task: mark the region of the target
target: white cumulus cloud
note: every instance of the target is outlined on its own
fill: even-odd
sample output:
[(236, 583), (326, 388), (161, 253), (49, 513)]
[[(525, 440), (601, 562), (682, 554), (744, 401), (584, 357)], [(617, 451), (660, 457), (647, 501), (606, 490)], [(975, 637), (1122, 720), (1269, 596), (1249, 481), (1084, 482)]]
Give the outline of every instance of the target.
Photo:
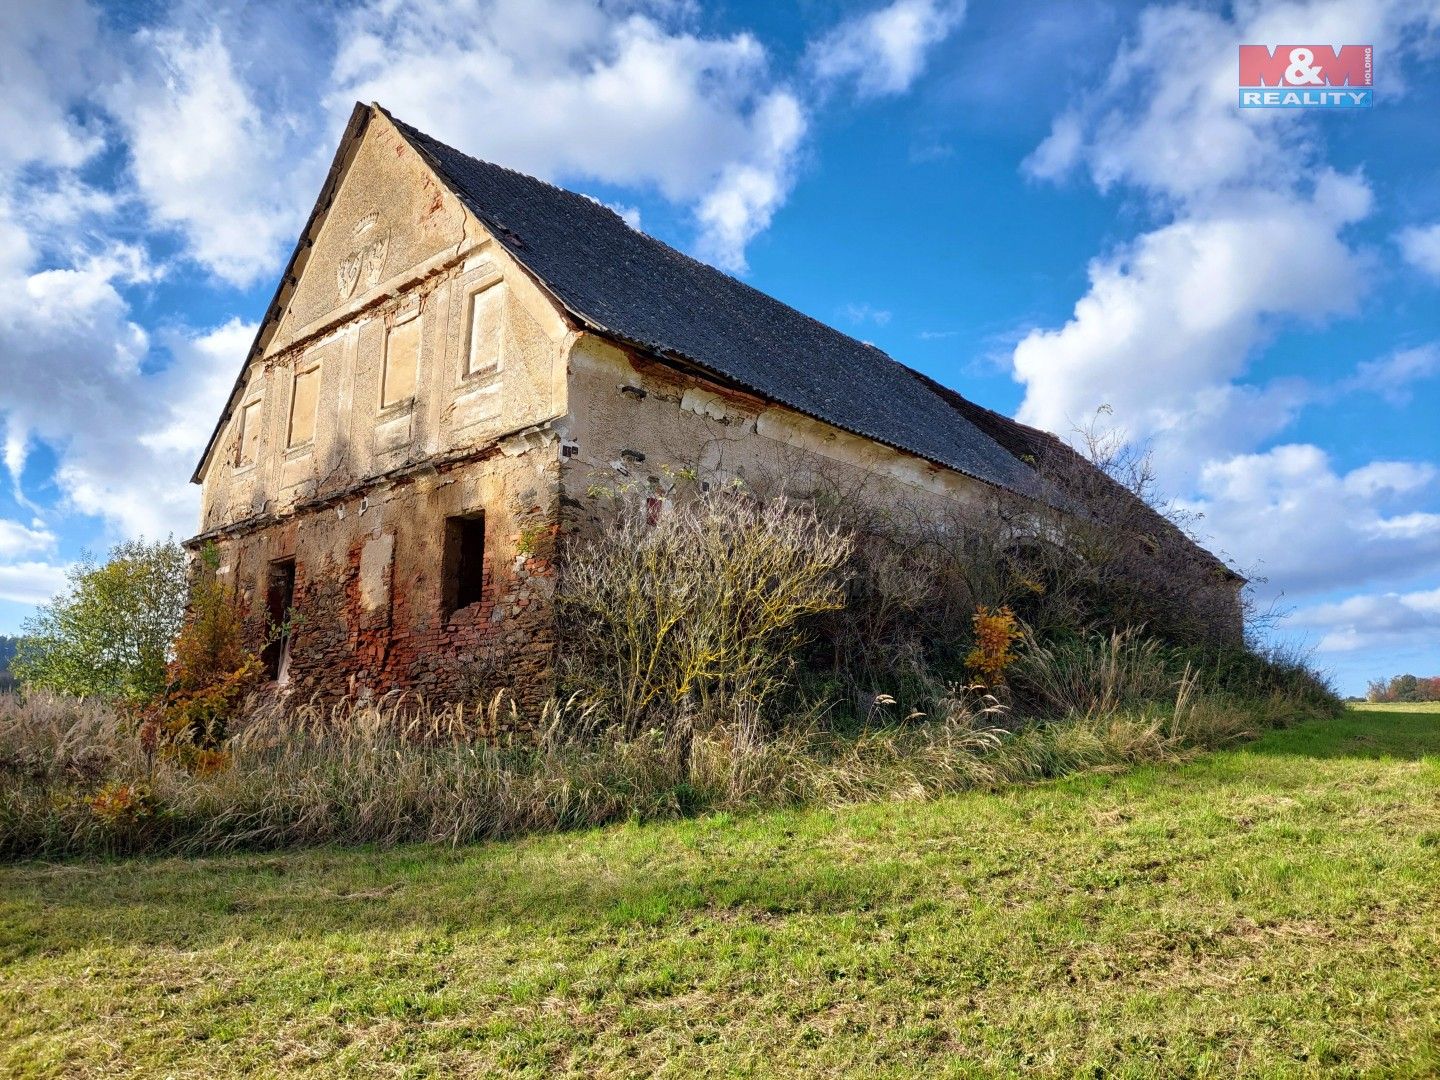
[(45, 562), (30, 561), (11, 564), (0, 564), (0, 600), (23, 604), (41, 604), (61, 591), (65, 584), (65, 567)]
[(809, 47), (808, 58), (817, 80), (828, 85), (852, 83), (857, 97), (867, 98), (898, 94), (908, 90), (925, 66), (928, 52), (959, 25), (966, 9), (963, 0), (896, 0), (888, 5), (847, 20), (816, 41)]
[(22, 556), (48, 552), (54, 548), (56, 541), (55, 534), (38, 521), (28, 526), (18, 521), (0, 519), (0, 559), (12, 559)]
[(1394, 592), (1361, 594), (1338, 602), (1319, 604), (1297, 611), (1293, 619), (1298, 626), (1319, 630), (1322, 634), (1316, 649), (1323, 653), (1347, 653), (1403, 645), (1419, 638), (1440, 639), (1440, 588), (1402, 593)]
[(795, 159), (808, 124), (799, 94), (774, 75), (766, 48), (748, 32), (707, 36), (685, 31), (656, 11), (625, 10), (591, 0), (509, 0), (483, 5), (456, 0), (421, 0), (398, 5), (387, 1), (365, 5), (342, 20), (329, 98), (332, 109), (346, 109), (354, 99), (379, 101), (397, 116), (470, 153), (561, 183), (596, 181), (657, 191), (669, 201), (695, 209), (702, 253), (727, 269), (743, 269), (745, 246), (769, 221), (791, 188)]
[(1415, 384), (1440, 376), (1440, 345), (1431, 343), (1422, 346), (1398, 350), (1384, 357), (1359, 364), (1353, 377), (1341, 385), (1343, 390), (1361, 390), (1376, 393), (1396, 407), (1404, 406), (1412, 400)]
[(1426, 226), (1411, 226), (1401, 231), (1397, 237), (1403, 256), (1409, 264), (1440, 280), (1440, 222)]
[(75, 108), (94, 88), (97, 69), (105, 64), (97, 49), (100, 33), (98, 11), (83, 0), (48, 0), (44, 3), (13, 3), (0, 5), (0, 171), (31, 163), (60, 167), (79, 167), (97, 151), (103, 140), (94, 125), (78, 118)]
[(1202, 530), (1212, 536), (1217, 547), (1233, 555), (1292, 597), (1390, 579), (1407, 579), (1440, 570), (1440, 514), (1413, 509), (1414, 501), (1433, 492), (1440, 472), (1434, 464), (1411, 462), (1375, 462), (1347, 471), (1337, 470), (1327, 452), (1311, 444), (1287, 444), (1259, 453), (1237, 455), (1205, 465), (1199, 480), (1199, 497), (1182, 501), (1183, 508), (1203, 514)]
[(41, 439), (60, 453), (54, 479), (63, 494), (65, 509), (105, 519), (125, 534), (159, 535), (193, 533), (198, 513), (197, 493), (187, 480), (255, 329), (233, 320), (202, 336), (171, 334), (172, 362), (155, 374), (141, 364), (152, 348), (151, 336), (134, 322), (119, 289), (124, 280), (110, 261), (98, 260), (79, 268), (41, 270), (0, 285), (0, 380), (7, 388), (0, 407), (13, 483), (18, 485), (27, 445)]
[(245, 287), (275, 269), (282, 252), (292, 243), (306, 212), (306, 200), (319, 183), (316, 147), (296, 158), (297, 147), (287, 135), (291, 117), (264, 113), (242, 75), (218, 26), (196, 32), (167, 29), (141, 32), (135, 42), (136, 68), (111, 91), (111, 106), (127, 140), (134, 183), (155, 225), (180, 231), (190, 256), (229, 283)]
[(1203, 213), (1184, 216), (1091, 263), (1089, 289), (1063, 328), (1032, 331), (1014, 350), (1012, 370), (1027, 392), (1017, 415), (1022, 421), (1066, 434), (1103, 404), (1113, 407), (1115, 422), (1135, 438), (1158, 437), (1172, 483), (1193, 480), (1193, 468), (1218, 451), (1250, 448), (1282, 428), (1306, 397), (1298, 387), (1282, 384), (1263, 389), (1236, 384), (1277, 316), (1311, 320), (1354, 309), (1355, 283), (1367, 262), (1341, 240), (1340, 231), (1368, 210), (1369, 190), (1356, 178), (1327, 173), (1307, 198), (1260, 191), (1239, 193)]

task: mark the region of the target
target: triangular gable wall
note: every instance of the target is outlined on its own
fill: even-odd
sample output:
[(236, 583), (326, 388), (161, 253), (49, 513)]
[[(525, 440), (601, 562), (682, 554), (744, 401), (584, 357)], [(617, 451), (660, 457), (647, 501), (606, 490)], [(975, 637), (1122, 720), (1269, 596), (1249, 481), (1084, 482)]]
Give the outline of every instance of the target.
[(361, 136), (327, 210), (311, 236), (308, 257), (263, 355), (272, 355), (335, 321), (335, 317), (364, 307), (442, 252), (460, 250), (467, 240), (466, 213), (455, 198), (442, 188), (430, 169), (382, 116), (371, 121)]
[[(484, 227), (436, 175), (380, 108), (357, 103), (319, 198), (294, 251), (192, 481), (200, 483), (243, 396), (256, 362), (315, 336), (433, 268), (463, 255), (490, 238)], [(558, 305), (531, 282), (503, 249), (491, 243), (487, 250), (519, 292), (528, 311), (552, 337), (565, 332)]]

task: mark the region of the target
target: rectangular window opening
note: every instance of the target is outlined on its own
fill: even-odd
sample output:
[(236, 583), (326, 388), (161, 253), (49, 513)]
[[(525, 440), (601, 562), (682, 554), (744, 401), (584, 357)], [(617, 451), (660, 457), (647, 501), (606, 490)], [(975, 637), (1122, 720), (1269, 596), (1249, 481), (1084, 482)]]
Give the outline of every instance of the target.
[(485, 527), (484, 514), (449, 517), (446, 522), (444, 563), (446, 617), (481, 601), (484, 587)]
[(297, 371), (293, 382), (287, 446), (294, 447), (306, 444), (314, 439), (320, 377), (320, 368), (316, 366), (304, 371)]
[(291, 628), (296, 577), (296, 564), (293, 558), (271, 561), (268, 572), (266, 589), (267, 643), (261, 657), (269, 680), (284, 684), (288, 681), (292, 633)]
[(421, 320), (418, 315), (403, 322), (397, 322), (391, 326), (387, 335), (382, 380), (382, 408), (389, 408), (413, 399), (415, 394), (420, 346), (420, 332)]

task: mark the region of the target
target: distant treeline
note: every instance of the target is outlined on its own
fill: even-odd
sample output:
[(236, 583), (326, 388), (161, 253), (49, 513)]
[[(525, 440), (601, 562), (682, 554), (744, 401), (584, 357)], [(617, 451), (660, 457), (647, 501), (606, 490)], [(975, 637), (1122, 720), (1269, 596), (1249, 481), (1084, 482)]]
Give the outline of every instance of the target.
[(1410, 674), (1403, 674), (1388, 679), (1381, 678), (1369, 682), (1366, 698), (1372, 702), (1421, 702), (1440, 701), (1440, 676), (1420, 677)]
[(0, 635), (0, 693), (15, 688), (15, 681), (9, 670), (10, 660), (14, 657), (20, 638)]

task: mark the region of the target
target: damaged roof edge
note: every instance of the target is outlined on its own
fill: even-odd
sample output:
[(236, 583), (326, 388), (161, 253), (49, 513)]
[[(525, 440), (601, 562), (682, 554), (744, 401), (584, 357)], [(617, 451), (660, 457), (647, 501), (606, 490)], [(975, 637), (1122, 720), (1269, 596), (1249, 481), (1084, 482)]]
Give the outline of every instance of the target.
[(313, 242), (314, 234), (329, 209), (349, 159), (368, 124), (372, 108), (356, 101), (317, 199), (277, 285), (276, 290), (256, 331), (256, 335), (224, 406), (222, 412), (190, 479), (190, 483), (199, 484), (223, 432), (232, 415), (252, 362), (261, 354), (282, 313), (287, 289), (297, 283), (297, 264)]

